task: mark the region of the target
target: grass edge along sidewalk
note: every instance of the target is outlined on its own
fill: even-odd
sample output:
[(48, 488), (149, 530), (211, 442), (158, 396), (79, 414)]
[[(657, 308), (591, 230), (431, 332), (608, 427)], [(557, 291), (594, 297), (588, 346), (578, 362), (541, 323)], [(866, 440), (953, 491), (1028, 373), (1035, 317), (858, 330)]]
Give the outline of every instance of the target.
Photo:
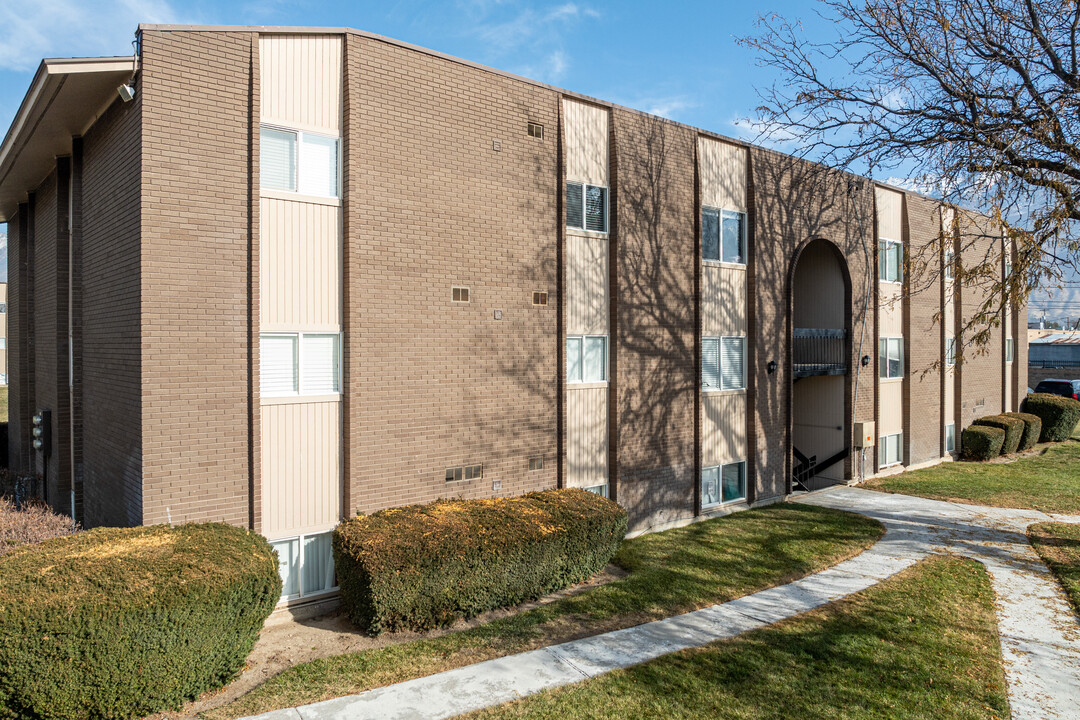
[(1028, 536), (1033, 547), (1054, 574), (1076, 612), (1080, 616), (1080, 524), (1052, 523), (1042, 523), (1029, 526)]
[(1080, 442), (1080, 438), (1075, 433), (1073, 438), (1060, 443), (1040, 444), (1027, 454), (991, 462), (954, 461), (941, 463), (932, 467), (869, 480), (861, 484), (862, 488), (961, 503), (1036, 510), (1049, 513), (1080, 514)]
[(784, 503), (738, 513), (625, 541), (613, 561), (630, 572), (628, 577), (546, 605), (467, 630), (366, 651), (324, 658), (294, 666), (229, 704), (204, 711), (201, 716), (210, 720), (226, 720), (351, 694), (487, 660), (671, 616), (720, 603), (809, 575), (855, 556), (881, 538), (884, 528), (874, 520), (840, 511)]
[(991, 583), (985, 568), (978, 562), (953, 556), (934, 556), (867, 590), (788, 620), (700, 648), (679, 652), (630, 668), (464, 716), (470, 720), (525, 718), (537, 720), (599, 720), (631, 718), (711, 719), (792, 718), (934, 718), (942, 720), (1002, 719), (1010, 716)]

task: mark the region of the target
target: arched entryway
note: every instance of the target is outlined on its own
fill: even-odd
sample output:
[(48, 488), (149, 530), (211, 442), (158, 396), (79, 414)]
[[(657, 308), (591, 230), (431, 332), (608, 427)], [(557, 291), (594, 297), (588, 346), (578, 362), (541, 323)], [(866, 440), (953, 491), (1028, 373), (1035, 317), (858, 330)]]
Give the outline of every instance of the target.
[(850, 453), (850, 410), (847, 389), (850, 372), (851, 301), (850, 278), (843, 254), (835, 245), (825, 239), (815, 239), (805, 244), (795, 259), (791, 277), (790, 338), (790, 413), (791, 471), (789, 492), (813, 490), (845, 481), (846, 461)]

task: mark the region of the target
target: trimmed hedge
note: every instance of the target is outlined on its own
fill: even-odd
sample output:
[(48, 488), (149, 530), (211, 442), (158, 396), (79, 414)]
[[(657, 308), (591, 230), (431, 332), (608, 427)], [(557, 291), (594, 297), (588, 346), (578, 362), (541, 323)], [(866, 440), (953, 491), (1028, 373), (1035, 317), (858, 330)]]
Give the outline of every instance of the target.
[(1048, 393), (1033, 393), (1028, 395), (1021, 408), (1023, 412), (1034, 414), (1042, 420), (1042, 427), (1039, 442), (1060, 442), (1070, 438), (1080, 419), (1080, 401)]
[(394, 508), (344, 521), (333, 532), (333, 550), (342, 603), (350, 619), (362, 629), (374, 633), (404, 629), (428, 630), (496, 608), (518, 604), (585, 580), (604, 568), (616, 551), (627, 529), (626, 511), (613, 502), (583, 490), (565, 489), (531, 493), (514, 499), (440, 500), (430, 504)]
[(1038, 416), (1030, 413), (1022, 412), (1010, 412), (1002, 414), (1008, 417), (1012, 417), (1022, 420), (1025, 424), (1024, 431), (1018, 449), (1020, 451), (1024, 451), (1034, 447), (1039, 440), (1041, 434), (1042, 422)]
[(1024, 435), (1025, 424), (1023, 420), (1001, 414), (982, 417), (973, 421), (973, 425), (1001, 428), (1006, 433), (1000, 454), (1008, 455), (1016, 452)]
[(999, 456), (1007, 434), (1001, 428), (983, 425), (973, 425), (963, 430), (961, 442), (962, 457), (967, 460), (984, 461)]
[(0, 559), (0, 718), (133, 718), (177, 707), (204, 692), (224, 685), (239, 673), (282, 589), (275, 555), (266, 541), (255, 533), (223, 524), (194, 524), (175, 527), (102, 528), (18, 549)]

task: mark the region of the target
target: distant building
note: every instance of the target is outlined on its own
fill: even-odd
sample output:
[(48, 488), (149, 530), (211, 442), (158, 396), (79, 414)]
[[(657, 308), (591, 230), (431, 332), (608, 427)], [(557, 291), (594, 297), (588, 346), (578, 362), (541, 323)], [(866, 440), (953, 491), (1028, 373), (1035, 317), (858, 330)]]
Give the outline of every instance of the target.
[(1038, 331), (1038, 336), (1033, 338), (1029, 332), (1029, 382), (1032, 387), (1040, 381), (1049, 378), (1072, 379), (1080, 378), (1080, 331), (1057, 331)]

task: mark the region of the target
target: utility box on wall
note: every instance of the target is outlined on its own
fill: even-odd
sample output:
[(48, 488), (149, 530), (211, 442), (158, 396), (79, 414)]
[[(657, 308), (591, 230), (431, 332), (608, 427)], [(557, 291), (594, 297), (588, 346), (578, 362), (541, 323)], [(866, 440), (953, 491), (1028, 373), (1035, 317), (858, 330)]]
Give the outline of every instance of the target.
[(876, 434), (874, 421), (867, 422), (856, 422), (854, 428), (854, 446), (858, 448), (874, 447)]

